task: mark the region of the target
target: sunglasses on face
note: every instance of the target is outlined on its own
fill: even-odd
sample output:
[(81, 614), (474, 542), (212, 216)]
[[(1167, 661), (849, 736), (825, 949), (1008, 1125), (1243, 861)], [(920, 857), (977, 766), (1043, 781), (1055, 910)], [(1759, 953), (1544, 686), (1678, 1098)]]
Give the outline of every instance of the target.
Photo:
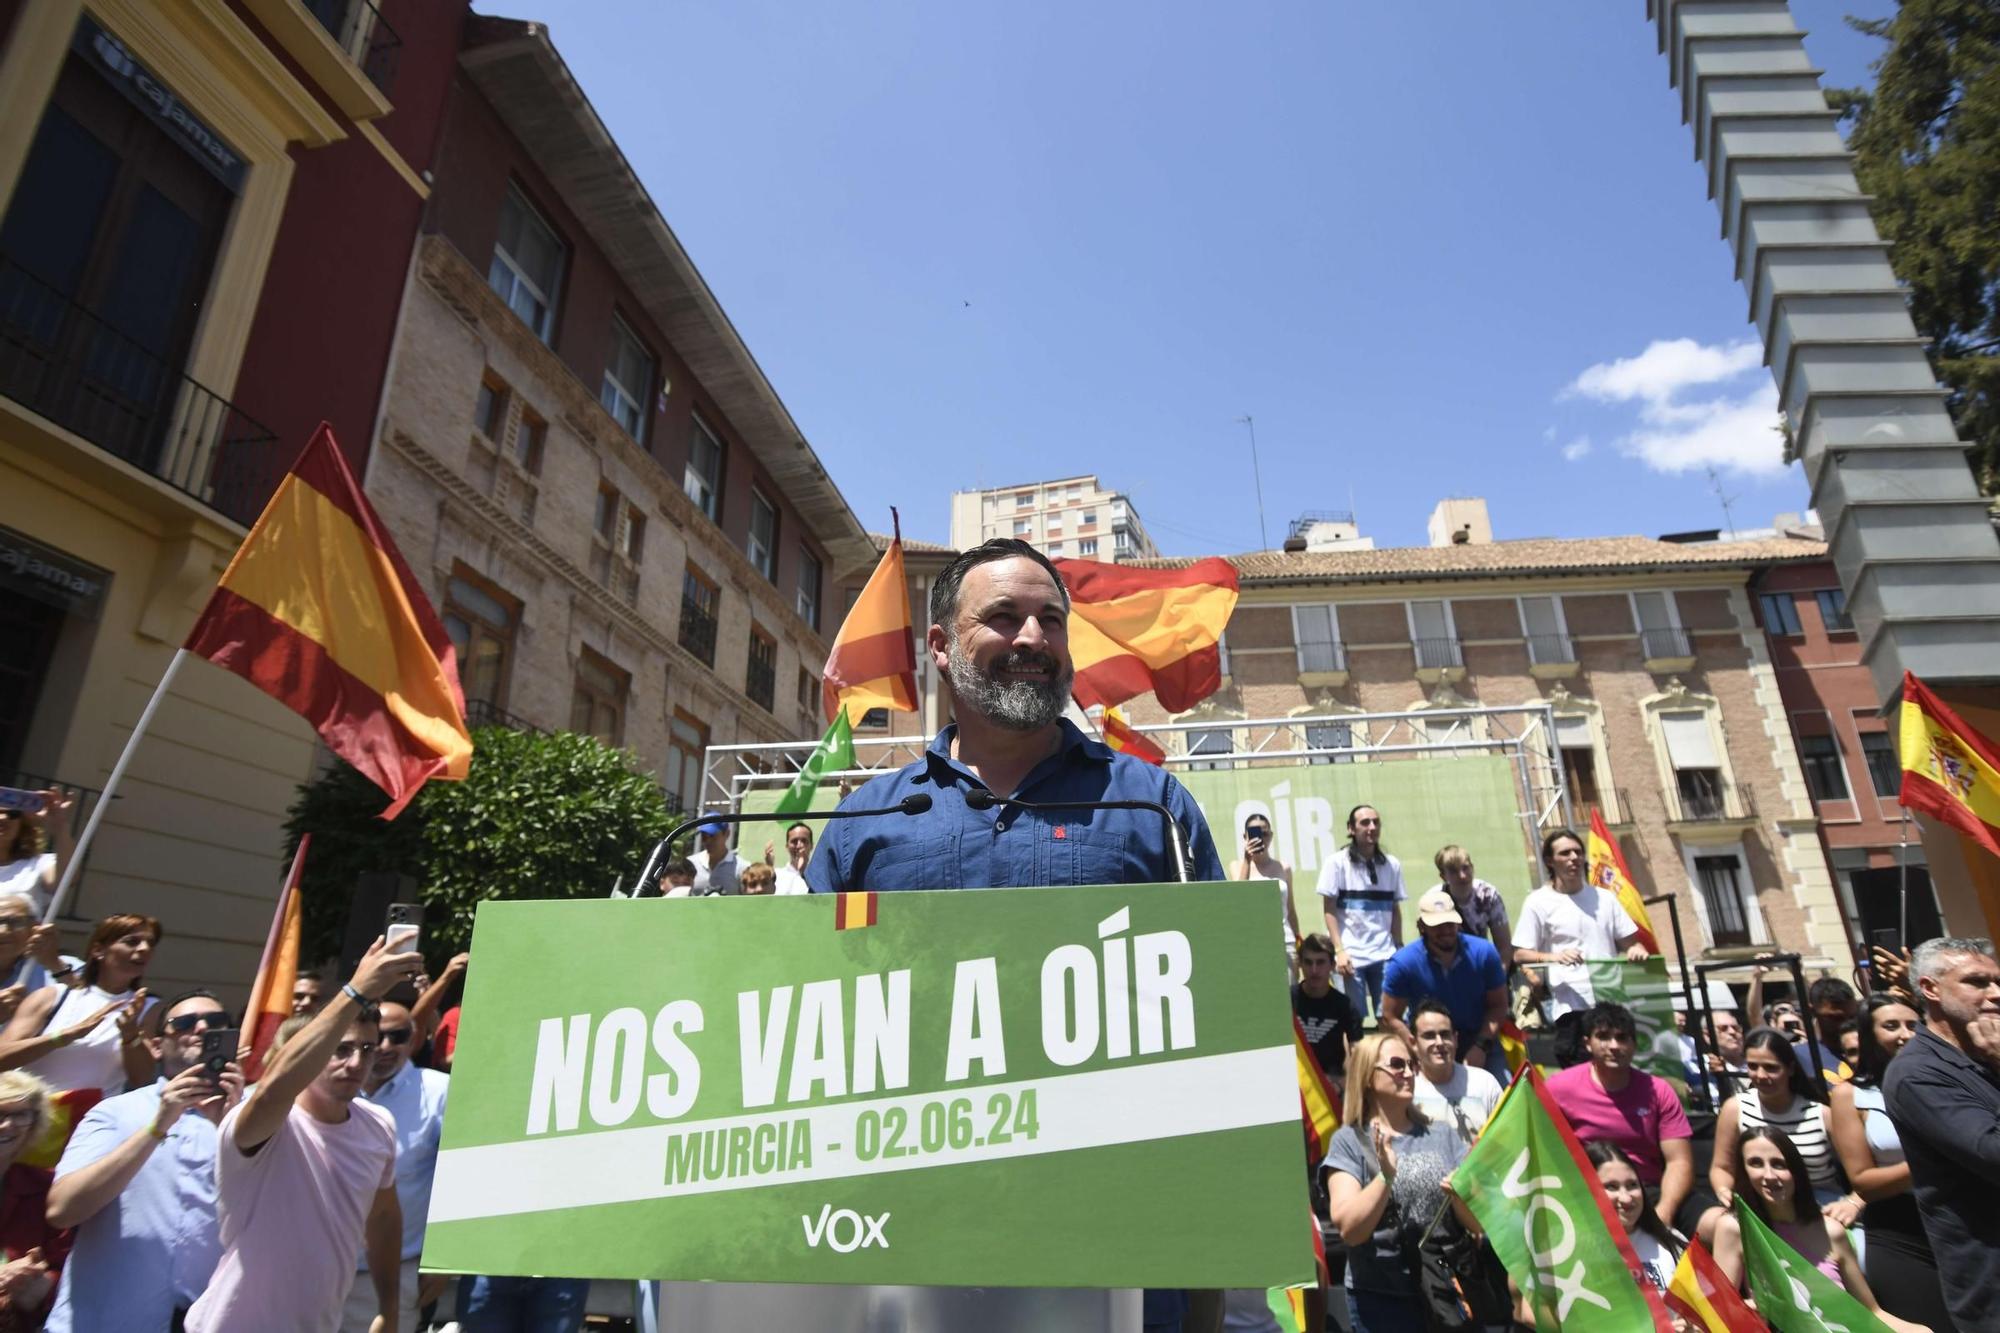
[(1378, 1065), (1378, 1070), (1392, 1074), (1401, 1074), (1409, 1072), (1413, 1067), (1413, 1063), (1407, 1059), (1398, 1057), (1381, 1061)]
[(175, 1015), (165, 1020), (166, 1028), (177, 1034), (189, 1034), (200, 1028), (218, 1028), (226, 1024), (227, 1016), (222, 1010)]
[(387, 1028), (380, 1031), (381, 1043), (386, 1046), (400, 1046), (410, 1041), (413, 1035), (413, 1028), (406, 1026), (397, 1028)]

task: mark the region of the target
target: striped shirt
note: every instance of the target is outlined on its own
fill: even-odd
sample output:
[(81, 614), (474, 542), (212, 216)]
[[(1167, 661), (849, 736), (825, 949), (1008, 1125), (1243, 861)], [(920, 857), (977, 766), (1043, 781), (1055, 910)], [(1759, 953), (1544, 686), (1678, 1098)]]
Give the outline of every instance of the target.
[(1827, 1132), (1821, 1104), (1795, 1094), (1789, 1108), (1784, 1113), (1773, 1113), (1764, 1108), (1755, 1088), (1746, 1086), (1738, 1095), (1739, 1133), (1761, 1126), (1783, 1131), (1798, 1150), (1807, 1167), (1813, 1188), (1822, 1191), (1839, 1191), (1841, 1184), (1833, 1151)]
[(1357, 966), (1387, 961), (1397, 948), (1392, 929), (1399, 903), (1407, 898), (1399, 859), (1378, 849), (1372, 860), (1361, 858), (1351, 842), (1326, 861), (1316, 890), (1327, 902), (1327, 910), (1342, 913), (1342, 927), (1337, 944)]

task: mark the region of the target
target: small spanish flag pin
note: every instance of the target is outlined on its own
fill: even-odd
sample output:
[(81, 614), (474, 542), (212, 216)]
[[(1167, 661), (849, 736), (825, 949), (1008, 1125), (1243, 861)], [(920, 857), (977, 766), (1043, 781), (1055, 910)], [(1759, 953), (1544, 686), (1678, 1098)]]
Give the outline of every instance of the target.
[(873, 926), (877, 921), (877, 893), (865, 891), (841, 892), (837, 896), (835, 930), (843, 930)]

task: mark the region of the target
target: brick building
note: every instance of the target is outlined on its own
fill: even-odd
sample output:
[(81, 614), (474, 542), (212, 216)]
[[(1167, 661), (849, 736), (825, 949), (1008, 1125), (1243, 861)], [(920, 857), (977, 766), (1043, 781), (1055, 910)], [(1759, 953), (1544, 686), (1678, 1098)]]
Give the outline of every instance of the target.
[(1232, 725), (1253, 719), (1322, 719), (1319, 735), (1349, 736), (1341, 717), (1445, 706), (1549, 702), (1576, 818), (1596, 803), (1621, 841), (1642, 893), (1679, 895), (1683, 927), (1703, 951), (1795, 948), (1810, 960), (1848, 964), (1847, 935), (1769, 647), (1747, 590), (1752, 576), (1824, 564), (1824, 545), (1796, 538), (1693, 546), (1638, 537), (1493, 542), (1445, 535), (1438, 547), (1264, 552), (1228, 557), (1241, 576), (1242, 595), (1225, 637), (1226, 684), (1193, 713), (1170, 720), (1148, 695), (1128, 709), (1135, 722), (1203, 722), (1207, 728), (1168, 734), (1212, 764), (1259, 746), (1258, 729)]
[(829, 603), (846, 572), (873, 567), (876, 550), (539, 25), (474, 16), (465, 26), (426, 224), (413, 262), (368, 490), (460, 644), (462, 680), (474, 720), (577, 730), (632, 749), (681, 804), (696, 805), (707, 746), (816, 737), (821, 732), (818, 678), (841, 608)]

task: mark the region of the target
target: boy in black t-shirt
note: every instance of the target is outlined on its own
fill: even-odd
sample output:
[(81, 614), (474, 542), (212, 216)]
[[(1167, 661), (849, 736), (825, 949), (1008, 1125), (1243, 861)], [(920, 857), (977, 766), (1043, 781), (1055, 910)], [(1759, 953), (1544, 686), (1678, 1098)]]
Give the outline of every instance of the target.
[(1301, 980), (1290, 988), (1294, 1011), (1326, 1077), (1333, 1083), (1337, 1096), (1343, 1090), (1347, 1046), (1362, 1036), (1362, 1018), (1339, 987), (1333, 985), (1334, 951), (1326, 935), (1315, 932), (1302, 938), (1297, 949)]

